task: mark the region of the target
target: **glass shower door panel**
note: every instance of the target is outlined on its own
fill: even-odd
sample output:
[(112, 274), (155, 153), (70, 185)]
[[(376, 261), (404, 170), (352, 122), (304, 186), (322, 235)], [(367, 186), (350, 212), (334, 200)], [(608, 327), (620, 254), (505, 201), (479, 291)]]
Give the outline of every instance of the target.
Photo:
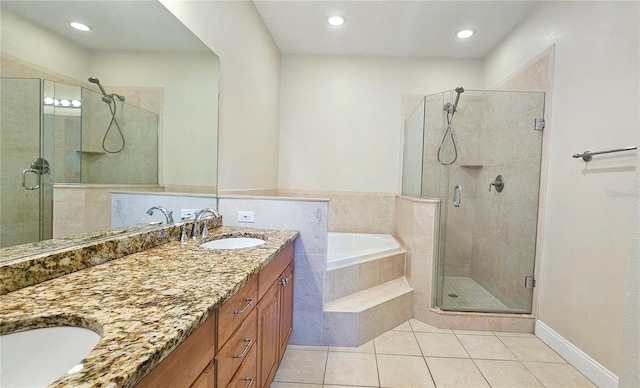
[(404, 144), (403, 163), (402, 194), (404, 195), (418, 198), (421, 197), (422, 181), (423, 149), (423, 139), (425, 120), (425, 99), (422, 99), (410, 116), (406, 120), (404, 126)]
[(0, 88), (0, 228), (0, 247), (5, 247), (38, 241), (40, 240), (40, 189), (26, 190), (25, 186), (31, 188), (38, 186), (39, 179), (35, 173), (27, 171), (23, 172), (31, 167), (31, 162), (40, 156), (40, 118), (41, 106), (40, 79), (24, 79), (2, 78)]
[[(535, 254), (542, 132), (534, 130), (535, 119), (544, 117), (544, 93), (484, 91), (478, 92), (467, 91), (460, 99), (459, 112), (479, 112), (475, 117), (467, 115), (465, 120), (453, 118), (453, 126), (461, 161), (449, 167), (446, 174), (448, 179), (445, 207), (446, 218), (441, 229), (444, 234), (443, 251), (443, 276), (441, 308), (448, 310), (517, 313), (531, 313), (533, 289), (525, 287), (525, 278), (533, 275)], [(462, 206), (453, 206), (452, 199), (456, 187), (462, 187)], [(504, 177), (504, 184), (499, 192), (498, 176)]]
[(83, 106), (82, 113), (82, 183), (91, 184), (158, 184), (158, 115), (148, 111), (118, 100), (111, 103), (115, 105), (115, 117), (110, 109), (110, 105), (104, 102), (101, 94), (86, 89), (82, 89)]

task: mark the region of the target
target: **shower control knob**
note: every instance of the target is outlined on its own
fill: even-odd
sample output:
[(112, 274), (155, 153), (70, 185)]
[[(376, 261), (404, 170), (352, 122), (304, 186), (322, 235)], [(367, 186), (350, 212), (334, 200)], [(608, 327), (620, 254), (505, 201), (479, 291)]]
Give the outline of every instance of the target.
[(496, 188), (496, 190), (498, 193), (502, 191), (504, 187), (505, 183), (505, 180), (503, 176), (502, 175), (498, 175), (494, 181), (489, 184), (489, 191), (491, 191), (492, 187), (492, 186)]

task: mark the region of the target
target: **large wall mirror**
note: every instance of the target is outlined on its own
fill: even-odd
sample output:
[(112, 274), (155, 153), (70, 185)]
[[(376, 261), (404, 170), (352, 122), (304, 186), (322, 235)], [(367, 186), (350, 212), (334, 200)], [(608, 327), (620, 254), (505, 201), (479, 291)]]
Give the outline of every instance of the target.
[[(215, 196), (217, 189), (218, 90), (219, 58), (195, 36), (158, 1), (4, 1), (0, 2), (1, 18), (0, 151), (0, 248), (55, 238), (53, 226), (57, 198), (53, 196), (54, 187), (75, 185), (96, 190), (117, 184), (122, 190), (182, 193)], [(73, 20), (85, 23), (91, 30), (84, 32), (73, 29), (70, 24)], [(108, 202), (94, 200), (93, 206), (110, 207)], [(77, 219), (74, 223), (91, 222)]]

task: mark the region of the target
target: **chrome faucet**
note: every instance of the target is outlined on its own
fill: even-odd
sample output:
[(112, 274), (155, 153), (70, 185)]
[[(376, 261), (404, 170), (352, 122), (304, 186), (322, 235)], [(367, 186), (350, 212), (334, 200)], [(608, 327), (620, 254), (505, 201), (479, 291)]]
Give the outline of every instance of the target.
[(199, 211), (195, 214), (192, 233), (192, 237), (195, 239), (207, 237), (208, 231), (206, 224), (206, 220), (201, 232), (200, 227), (200, 222), (202, 218), (206, 213), (210, 213), (215, 217), (219, 217), (220, 215), (216, 209), (210, 208), (206, 208)]
[(148, 209), (146, 213), (150, 216), (154, 214), (154, 210), (158, 210), (162, 212), (165, 216), (167, 225), (169, 224), (173, 224), (174, 222), (172, 215), (173, 211), (167, 209), (161, 206), (154, 206), (149, 209)]

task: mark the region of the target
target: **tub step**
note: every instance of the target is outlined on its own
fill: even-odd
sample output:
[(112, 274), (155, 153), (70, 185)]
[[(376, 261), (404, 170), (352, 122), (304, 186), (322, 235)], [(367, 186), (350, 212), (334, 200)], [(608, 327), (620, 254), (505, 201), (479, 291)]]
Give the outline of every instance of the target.
[(413, 316), (412, 300), (413, 296), (413, 290), (409, 285), (406, 278), (402, 277), (372, 288), (352, 294), (325, 304), (323, 315), (323, 344), (331, 346), (359, 346), (406, 321)]
[(324, 300), (325, 304), (359, 292), (359, 291), (378, 286), (390, 281), (404, 277), (405, 273), (405, 262), (406, 254), (403, 249), (401, 252), (382, 255), (374, 259), (361, 263), (357, 263), (335, 269), (327, 270), (325, 275)]

